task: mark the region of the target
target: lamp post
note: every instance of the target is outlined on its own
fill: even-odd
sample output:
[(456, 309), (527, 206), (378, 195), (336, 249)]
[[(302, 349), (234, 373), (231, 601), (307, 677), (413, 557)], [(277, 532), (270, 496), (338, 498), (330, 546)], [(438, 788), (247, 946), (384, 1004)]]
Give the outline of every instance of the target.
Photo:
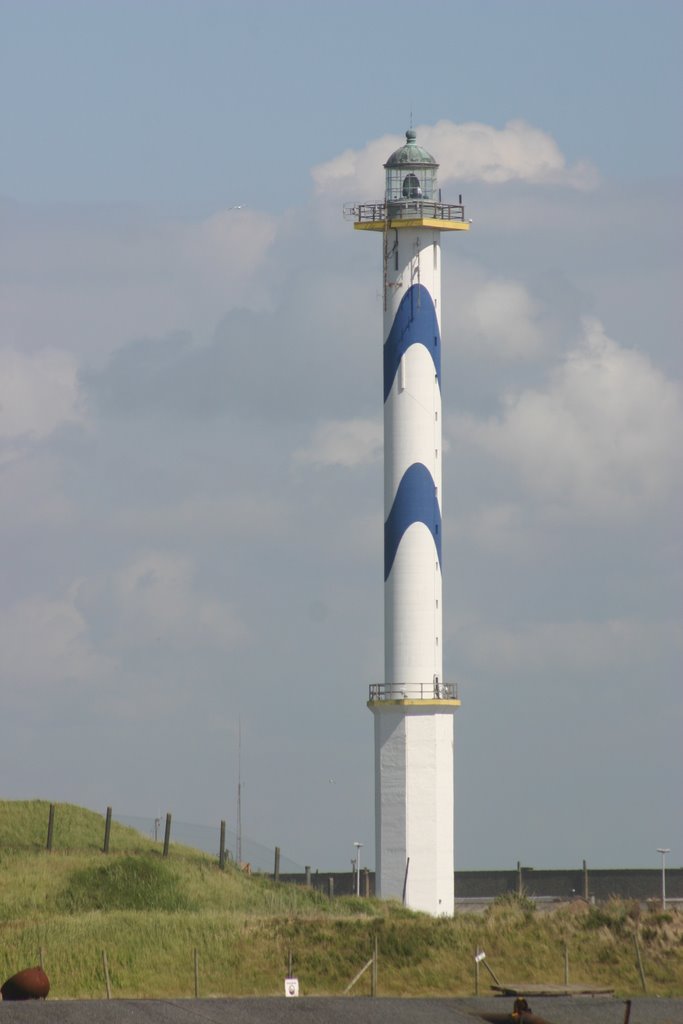
[(363, 845), (361, 842), (355, 841), (353, 845), (356, 849), (356, 895), (360, 897), (360, 851)]
[(661, 854), (662, 860), (661, 889), (661, 896), (662, 910), (666, 910), (666, 898), (665, 875), (665, 860), (666, 854), (671, 850), (668, 848), (658, 848), (657, 852)]

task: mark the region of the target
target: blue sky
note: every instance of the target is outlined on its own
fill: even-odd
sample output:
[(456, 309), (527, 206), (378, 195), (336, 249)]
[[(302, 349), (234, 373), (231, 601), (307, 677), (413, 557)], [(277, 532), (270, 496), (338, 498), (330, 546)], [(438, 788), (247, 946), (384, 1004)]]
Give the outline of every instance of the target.
[(78, 201), (125, 200), (213, 203), (247, 201), (273, 210), (292, 203), (305, 185), (309, 167), (348, 146), (359, 146), (379, 131), (401, 131), (411, 109), (417, 123), (430, 123), (443, 116), (498, 125), (519, 116), (559, 138), (570, 162), (588, 154), (609, 177), (628, 180), (673, 175), (680, 170), (678, 41), (683, 25), (681, 6), (674, 2), (635, 3), (630, 0), (587, 2), (435, 2), (417, 19), (414, 4), (300, 2), (247, 4), (163, 0), (44, 2), (3, 0), (0, 48), (3, 86), (0, 107), (8, 145), (4, 147), (3, 188), (16, 198)]
[(5, 739), (0, 747), (3, 796), (68, 800), (137, 817), (172, 810), (176, 821), (235, 822), (238, 721), (242, 720), (245, 832), (303, 866), (348, 868), (356, 838), (372, 863), (372, 721), (365, 705), (367, 686), (382, 679), (381, 260), (376, 238), (360, 236), (342, 218), (343, 202), (380, 196), (383, 164), (413, 117), (419, 139), (439, 160), (444, 197), (463, 193), (473, 231), (444, 243), (444, 648), (446, 677), (460, 684), (464, 703), (456, 722), (456, 854), (459, 867), (658, 865), (657, 846), (669, 846), (672, 864), (683, 864), (680, 809), (682, 660), (680, 559), (681, 307), (680, 3), (433, 2), (425, 15), (409, 3), (0, 2), (0, 562), (0, 655)]

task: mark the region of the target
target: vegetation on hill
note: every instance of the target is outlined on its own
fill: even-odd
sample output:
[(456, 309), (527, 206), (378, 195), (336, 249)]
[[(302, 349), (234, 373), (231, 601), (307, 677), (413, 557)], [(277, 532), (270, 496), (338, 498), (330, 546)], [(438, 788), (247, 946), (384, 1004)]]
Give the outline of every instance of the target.
[[(485, 913), (435, 920), (387, 902), (347, 897), (332, 900), (302, 887), (276, 884), (264, 876), (248, 877), (229, 864), (223, 872), (209, 856), (175, 845), (164, 860), (158, 844), (114, 822), (109, 856), (101, 853), (104, 825), (102, 816), (65, 804), (56, 808), (54, 853), (44, 852), (48, 803), (0, 801), (0, 981), (42, 957), (52, 984), (51, 998), (104, 997), (102, 950), (106, 950), (114, 997), (191, 996), (194, 992), (194, 949), (199, 953), (200, 995), (280, 994), (290, 954), (304, 994), (339, 994), (370, 956), (376, 936), (379, 944), (379, 989), (381, 995), (471, 995), (474, 989), (474, 949), (483, 947), (496, 973), (503, 981), (560, 984), (564, 976), (564, 948), (569, 948), (570, 982), (614, 987), (621, 996), (642, 992), (634, 939), (637, 935), (650, 994), (683, 995), (683, 913), (642, 911), (636, 903), (616, 901), (595, 908), (578, 901), (549, 913), (536, 912), (531, 901), (511, 897), (497, 900)], [(369, 971), (353, 992), (368, 994)], [(482, 992), (487, 990), (487, 976), (482, 972)]]

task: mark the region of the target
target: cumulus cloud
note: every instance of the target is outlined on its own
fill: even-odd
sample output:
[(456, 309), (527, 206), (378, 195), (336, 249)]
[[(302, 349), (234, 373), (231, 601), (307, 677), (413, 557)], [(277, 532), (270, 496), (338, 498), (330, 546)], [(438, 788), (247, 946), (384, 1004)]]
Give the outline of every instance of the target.
[(507, 672), (539, 673), (545, 681), (560, 666), (571, 675), (605, 673), (620, 666), (626, 671), (637, 664), (652, 664), (653, 651), (669, 651), (679, 660), (683, 652), (683, 631), (678, 623), (649, 622), (636, 619), (616, 618), (605, 621), (538, 622), (512, 628), (482, 624), (468, 624), (460, 639), (473, 665), (480, 669)]
[[(501, 129), (475, 122), (458, 124), (442, 119), (435, 125), (417, 127), (418, 142), (435, 155), (440, 164), (439, 179), (442, 186), (450, 182), (479, 181), (494, 184), (516, 181), (546, 185), (558, 185), (581, 189), (592, 188), (597, 182), (597, 172), (589, 162), (580, 162), (570, 166), (553, 137), (521, 120), (511, 120)], [(402, 144), (405, 139), (396, 135), (386, 135), (369, 143), (361, 150), (348, 149), (332, 160), (314, 167), (312, 173), (317, 192), (359, 199), (379, 197), (383, 192), (382, 167), (390, 153)]]
[(224, 498), (211, 497), (205, 494), (191, 494), (181, 498), (172, 504), (156, 502), (150, 504), (121, 507), (112, 510), (111, 520), (127, 534), (154, 536), (163, 540), (183, 538), (193, 533), (215, 537), (237, 539), (241, 542), (247, 539), (261, 538), (266, 533), (274, 539), (285, 529), (286, 514), (284, 502), (270, 493), (266, 503), (259, 495), (248, 493), (244, 481), (240, 491)]
[(464, 292), (454, 311), (459, 340), (474, 347), (479, 351), (502, 359), (517, 360), (533, 358), (543, 348), (543, 336), (537, 322), (539, 307), (521, 283), (504, 279), (493, 279), (475, 284)]
[(40, 596), (27, 599), (4, 611), (0, 616), (0, 650), (2, 650), (3, 680), (8, 694), (16, 693), (18, 688), (50, 689), (68, 683), (86, 684), (109, 667), (109, 661), (94, 651), (89, 637), (86, 619), (74, 603), (73, 594), (69, 593), (60, 598), (52, 599)]
[(113, 575), (111, 588), (118, 629), (117, 643), (125, 648), (150, 644), (160, 639), (173, 648), (195, 645), (229, 650), (246, 638), (247, 630), (236, 611), (230, 604), (202, 595), (195, 585), (193, 563), (184, 556), (162, 551), (150, 551), (137, 557)]
[(197, 224), (176, 224), (174, 229), (175, 245), (180, 269), (200, 282), (205, 282), (208, 276), (211, 285), (229, 293), (237, 300), (242, 289), (253, 283), (253, 276), (262, 264), (276, 237), (277, 219), (261, 211), (242, 209), (228, 209), (218, 211)]
[(186, 329), (208, 337), (227, 310), (234, 307), (261, 309), (270, 302), (271, 290), (264, 286), (263, 265), (271, 252), (281, 220), (263, 211), (221, 209), (202, 219), (164, 217), (146, 208), (120, 206), (114, 211), (101, 205), (64, 213), (59, 207), (0, 206), (0, 230), (6, 243), (0, 250), (0, 305), (5, 336), (24, 351), (36, 349), (52, 338), (56, 347), (80, 353), (82, 360), (96, 363), (130, 339), (162, 335)]
[(122, 567), (100, 577), (86, 577), (75, 580), (63, 595), (56, 597), (33, 596), (0, 611), (0, 647), (2, 651), (3, 681), (11, 687), (28, 686), (42, 693), (62, 685), (86, 684), (95, 686), (110, 678), (124, 652), (160, 649), (171, 657), (182, 651), (210, 649), (224, 653), (247, 639), (247, 629), (232, 604), (205, 594), (197, 584), (191, 560), (179, 554), (152, 550), (135, 558)]
[(381, 458), (382, 450), (382, 428), (380, 420), (356, 418), (348, 420), (330, 420), (318, 424), (314, 430), (309, 445), (296, 451), (294, 455), (295, 461), (320, 467), (336, 465), (350, 468), (375, 462)]
[(24, 529), (51, 530), (69, 526), (78, 521), (78, 508), (64, 492), (63, 470), (59, 459), (51, 452), (35, 448), (29, 453), (18, 445), (0, 447), (0, 520), (5, 530)]
[(586, 318), (580, 342), (551, 373), (545, 390), (529, 389), (506, 396), (502, 415), (484, 421), (469, 416), (455, 421), (458, 436), (512, 467), (533, 495), (561, 510), (599, 516), (631, 516), (660, 503), (669, 491), (678, 469), (678, 439), (683, 429), (683, 411), (679, 384), (670, 380), (641, 352), (623, 348), (607, 336), (599, 320)]
[(11, 348), (0, 349), (0, 439), (5, 441), (25, 438), (40, 439), (47, 437), (65, 422), (81, 422), (84, 417), (83, 403), (79, 390), (77, 361), (70, 353), (53, 349), (44, 349), (32, 354), (25, 354)]

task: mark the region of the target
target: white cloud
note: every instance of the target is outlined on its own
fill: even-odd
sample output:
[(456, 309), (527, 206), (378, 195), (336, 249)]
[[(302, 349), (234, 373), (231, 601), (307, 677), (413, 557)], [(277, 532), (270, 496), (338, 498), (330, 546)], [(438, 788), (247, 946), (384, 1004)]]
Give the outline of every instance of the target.
[(677, 660), (683, 653), (683, 631), (678, 623), (648, 622), (636, 619), (617, 618), (604, 621), (582, 621), (535, 623), (508, 628), (469, 622), (459, 635), (459, 641), (474, 666), (483, 670), (506, 673), (540, 674), (544, 681), (556, 674), (560, 665), (562, 671), (577, 678), (584, 673), (593, 679), (595, 673), (606, 674), (619, 685), (622, 676), (614, 676), (615, 669), (631, 670), (635, 664), (653, 666), (657, 652), (670, 651)]
[(0, 439), (45, 438), (66, 422), (82, 422), (84, 415), (83, 403), (79, 391), (77, 362), (70, 353), (47, 348), (29, 355), (10, 348), (0, 349)]
[(281, 222), (270, 214), (255, 210), (219, 210), (201, 220), (164, 217), (134, 206), (117, 209), (115, 217), (106, 206), (95, 206), (66, 218), (52, 207), (18, 206), (0, 210), (0, 229), (12, 242), (0, 248), (0, 303), (5, 343), (27, 351), (39, 349), (48, 338), (53, 346), (80, 353), (82, 363), (96, 363), (125, 342), (147, 336), (164, 336), (184, 329), (208, 338), (225, 311), (234, 307), (260, 309), (268, 305), (272, 293), (262, 271)]
[(152, 646), (160, 640), (172, 647), (205, 646), (228, 651), (247, 638), (247, 629), (232, 605), (205, 596), (197, 591), (194, 581), (194, 567), (188, 558), (168, 552), (152, 551), (139, 556), (113, 575), (112, 585), (118, 644), (122, 647)]
[(455, 326), (458, 331), (458, 338), (482, 354), (493, 354), (499, 358), (513, 360), (533, 358), (543, 348), (543, 336), (536, 321), (539, 313), (538, 307), (522, 284), (511, 280), (494, 279), (474, 285), (462, 293), (462, 299), (455, 308)]
[(309, 446), (294, 453), (295, 461), (318, 466), (327, 466), (336, 465), (350, 468), (375, 462), (381, 458), (382, 450), (382, 428), (380, 420), (356, 418), (349, 420), (332, 420), (321, 423), (315, 428)]
[(109, 666), (109, 662), (94, 651), (89, 640), (87, 622), (74, 603), (72, 595), (68, 594), (58, 599), (37, 597), (24, 600), (0, 614), (0, 649), (2, 653), (2, 681), (7, 693), (16, 693), (18, 688), (32, 687), (38, 690), (48, 690), (68, 682), (88, 683)]
[(480, 181), (497, 184), (512, 181), (524, 181), (532, 184), (559, 185), (580, 189), (593, 187), (598, 182), (595, 168), (585, 161), (569, 166), (553, 137), (517, 118), (508, 122), (502, 130), (480, 123), (454, 124), (445, 120), (421, 129), (420, 140), (430, 152), (434, 150), (446, 173), (442, 180)]
[(79, 516), (77, 505), (64, 494), (63, 472), (60, 460), (52, 452), (34, 448), (28, 453), (17, 444), (16, 446), (0, 448), (0, 520), (7, 531), (17, 528), (53, 531), (77, 523)]
[[(417, 141), (436, 157), (440, 164), (439, 181), (442, 186), (450, 182), (479, 181), (494, 184), (516, 181), (547, 185), (559, 185), (579, 189), (592, 188), (597, 182), (597, 174), (593, 166), (584, 161), (568, 167), (565, 157), (552, 137), (521, 120), (512, 120), (502, 129), (476, 122), (460, 124), (441, 119), (436, 125), (417, 127)], [(361, 150), (348, 149), (332, 160), (314, 167), (312, 173), (317, 192), (353, 198), (360, 200), (378, 198), (383, 194), (382, 167), (391, 152), (402, 144), (404, 139), (399, 136), (388, 135), (370, 142)]]
[[(206, 648), (224, 653), (247, 639), (247, 629), (231, 604), (201, 594), (195, 583), (193, 565), (186, 557), (154, 550), (138, 557), (119, 570), (99, 578), (77, 578), (63, 595), (52, 599), (41, 595), (28, 598), (0, 611), (0, 650), (2, 654), (2, 684), (13, 692), (29, 687), (36, 693), (65, 692), (64, 687), (98, 686), (112, 678), (115, 671), (121, 687), (125, 676), (130, 677), (130, 665), (124, 668), (120, 658), (133, 651), (132, 666), (141, 650), (174, 654), (177, 650), (203, 652)], [(147, 679), (151, 686), (153, 671)]]
[(286, 529), (285, 524), (287, 517), (285, 503), (271, 494), (266, 503), (258, 497), (241, 491), (226, 498), (217, 498), (202, 494), (193, 494), (179, 498), (175, 503), (154, 504), (116, 508), (112, 510), (111, 520), (117, 527), (130, 534), (138, 536), (142, 534), (164, 539), (184, 537), (195, 532), (203, 537), (211, 535), (220, 537), (224, 543), (229, 539), (243, 541), (262, 537), (266, 532), (272, 539)]
[(260, 211), (228, 209), (219, 211), (197, 224), (176, 224), (173, 233), (179, 269), (191, 276), (205, 290), (207, 277), (211, 285), (230, 295), (237, 304), (244, 300), (242, 290), (254, 283), (253, 279), (274, 241), (277, 230), (276, 218)]
[(444, 522), (445, 535), (469, 546), (473, 543), (479, 547), (496, 555), (522, 554), (526, 556), (533, 551), (537, 543), (530, 529), (529, 517), (519, 505), (511, 502), (494, 503), (476, 507), (471, 513), (458, 517), (449, 513)]
[(679, 385), (670, 380), (641, 353), (623, 348), (606, 336), (600, 321), (586, 318), (580, 343), (551, 374), (545, 390), (529, 389), (506, 397), (502, 416), (483, 421), (467, 416), (456, 421), (457, 434), (513, 468), (533, 495), (565, 511), (602, 516), (632, 516), (660, 503), (669, 491), (679, 468), (679, 438), (683, 429), (683, 410)]

